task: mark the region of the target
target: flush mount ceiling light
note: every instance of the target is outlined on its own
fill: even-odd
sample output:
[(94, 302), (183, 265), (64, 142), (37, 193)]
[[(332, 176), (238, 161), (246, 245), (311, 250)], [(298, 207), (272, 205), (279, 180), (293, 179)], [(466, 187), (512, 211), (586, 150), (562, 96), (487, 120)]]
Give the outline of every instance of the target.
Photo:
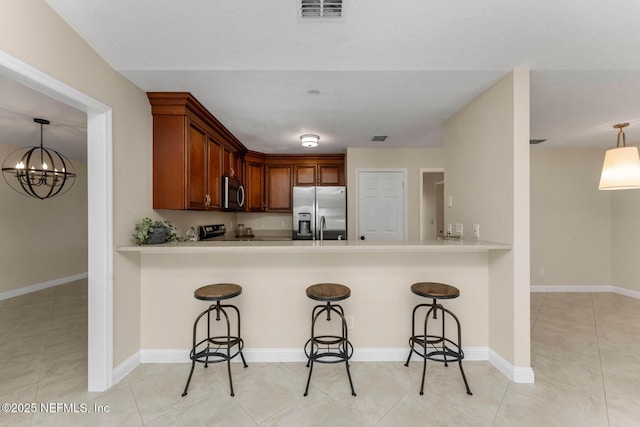
[(318, 135), (310, 134), (304, 134), (306, 135), (301, 135), (300, 138), (302, 146), (309, 148), (317, 147), (318, 146), (318, 142), (320, 138)]
[[(621, 123), (613, 126), (614, 129), (619, 129), (616, 148), (613, 148), (606, 151), (599, 185), (599, 190), (612, 190), (635, 189), (640, 188), (640, 159), (637, 147), (626, 147), (626, 138), (623, 129), (629, 125), (629, 123)], [(622, 146), (619, 145), (622, 136)]]
[(3, 176), (8, 185), (18, 193), (43, 200), (64, 194), (74, 185), (76, 175), (72, 164), (68, 158), (53, 149), (43, 148), (43, 125), (49, 125), (49, 120), (34, 118), (33, 121), (40, 124), (40, 146), (22, 147), (12, 152), (5, 160), (2, 167)]

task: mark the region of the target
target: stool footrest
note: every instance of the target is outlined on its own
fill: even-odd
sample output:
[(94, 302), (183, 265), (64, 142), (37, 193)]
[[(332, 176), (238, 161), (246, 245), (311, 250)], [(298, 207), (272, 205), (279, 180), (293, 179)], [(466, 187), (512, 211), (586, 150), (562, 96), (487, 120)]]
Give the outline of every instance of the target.
[(327, 335), (323, 336), (317, 336), (307, 341), (304, 347), (304, 351), (307, 358), (310, 362), (312, 360), (319, 363), (338, 363), (350, 360), (353, 354), (353, 346), (349, 341), (339, 336), (334, 336)]
[[(240, 354), (244, 346), (243, 344), (243, 340), (237, 337), (231, 337), (229, 346), (227, 340), (220, 340), (220, 338), (227, 338), (225, 337), (212, 337), (209, 339), (205, 339), (199, 342), (194, 349), (191, 350), (190, 355), (190, 359), (195, 362), (204, 363), (216, 363), (230, 360)], [(216, 347), (212, 348), (208, 346), (198, 351), (197, 348), (206, 343), (216, 345)], [(229, 350), (237, 345), (237, 350), (232, 353)]]
[[(425, 350), (425, 340), (423, 335), (410, 337), (410, 345), (412, 349), (417, 355), (430, 360), (442, 362), (452, 362), (462, 360), (464, 359), (464, 352), (460, 349), (456, 343), (449, 339), (436, 336), (427, 335), (426, 346)], [(434, 344), (440, 344), (437, 346)], [(443, 345), (443, 340), (445, 344)]]

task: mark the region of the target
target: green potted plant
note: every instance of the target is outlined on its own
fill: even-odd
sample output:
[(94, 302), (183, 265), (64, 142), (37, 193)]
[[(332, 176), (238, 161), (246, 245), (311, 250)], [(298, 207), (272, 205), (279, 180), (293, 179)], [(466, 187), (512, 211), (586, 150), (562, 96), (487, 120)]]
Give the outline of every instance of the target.
[(135, 240), (136, 244), (140, 245), (145, 244), (157, 244), (169, 241), (174, 241), (178, 240), (177, 235), (177, 229), (167, 220), (162, 221), (158, 220), (154, 221), (147, 217), (144, 217), (141, 222), (135, 225), (135, 232), (132, 236)]

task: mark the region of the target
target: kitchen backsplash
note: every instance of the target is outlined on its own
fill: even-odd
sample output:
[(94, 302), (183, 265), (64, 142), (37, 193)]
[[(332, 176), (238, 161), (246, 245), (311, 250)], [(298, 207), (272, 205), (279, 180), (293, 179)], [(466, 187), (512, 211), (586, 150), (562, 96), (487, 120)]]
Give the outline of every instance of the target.
[(184, 236), (189, 227), (196, 227), (200, 225), (211, 224), (225, 224), (228, 231), (236, 230), (238, 223), (244, 224), (245, 228), (250, 227), (255, 231), (285, 230), (290, 231), (292, 226), (292, 214), (288, 213), (244, 213), (228, 212), (206, 211), (156, 210), (157, 216), (170, 221), (178, 228), (178, 235)]

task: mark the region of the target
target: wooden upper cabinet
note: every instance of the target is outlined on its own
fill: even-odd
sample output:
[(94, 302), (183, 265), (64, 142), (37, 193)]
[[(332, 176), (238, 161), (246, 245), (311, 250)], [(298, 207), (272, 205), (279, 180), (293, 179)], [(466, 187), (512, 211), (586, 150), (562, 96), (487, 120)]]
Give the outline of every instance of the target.
[(187, 208), (198, 210), (206, 209), (209, 201), (208, 199), (209, 175), (207, 170), (208, 156), (208, 145), (207, 136), (205, 132), (193, 124), (189, 123), (188, 128), (187, 144), (188, 148), (187, 152), (188, 162), (187, 200)]
[(209, 135), (208, 140), (208, 184), (209, 204), (208, 208), (213, 209), (218, 209), (222, 207), (221, 191), (222, 179), (221, 181), (222, 171), (222, 146), (213, 136)]
[(294, 186), (315, 186), (317, 179), (317, 165), (294, 165)]
[(313, 157), (299, 156), (295, 158), (294, 171), (294, 186), (340, 186), (344, 185), (344, 158), (342, 155), (342, 160), (333, 160), (335, 159), (324, 160)]
[(265, 167), (265, 180), (266, 212), (292, 212), (292, 177), (293, 165), (271, 165), (267, 164)]
[(248, 212), (262, 212), (266, 209), (264, 183), (264, 171), (265, 167), (263, 162), (258, 161), (246, 160), (245, 163), (245, 181), (244, 181), (246, 197), (245, 206), (245, 210)]
[(318, 185), (323, 186), (344, 186), (344, 163), (339, 164), (318, 164)]
[[(221, 180), (224, 166), (238, 174), (241, 167), (241, 160), (246, 148), (189, 93), (160, 92), (147, 94), (152, 107), (153, 121), (153, 209), (183, 209), (204, 210), (221, 208)], [(227, 153), (227, 164), (222, 161)]]
[(344, 155), (272, 155), (250, 151), (189, 93), (181, 92), (149, 92), (148, 97), (152, 108), (153, 120), (153, 209), (183, 209), (204, 210), (221, 208), (221, 183), (223, 175), (234, 176), (246, 185), (246, 211), (292, 212), (292, 190), (294, 186), (344, 186)]

